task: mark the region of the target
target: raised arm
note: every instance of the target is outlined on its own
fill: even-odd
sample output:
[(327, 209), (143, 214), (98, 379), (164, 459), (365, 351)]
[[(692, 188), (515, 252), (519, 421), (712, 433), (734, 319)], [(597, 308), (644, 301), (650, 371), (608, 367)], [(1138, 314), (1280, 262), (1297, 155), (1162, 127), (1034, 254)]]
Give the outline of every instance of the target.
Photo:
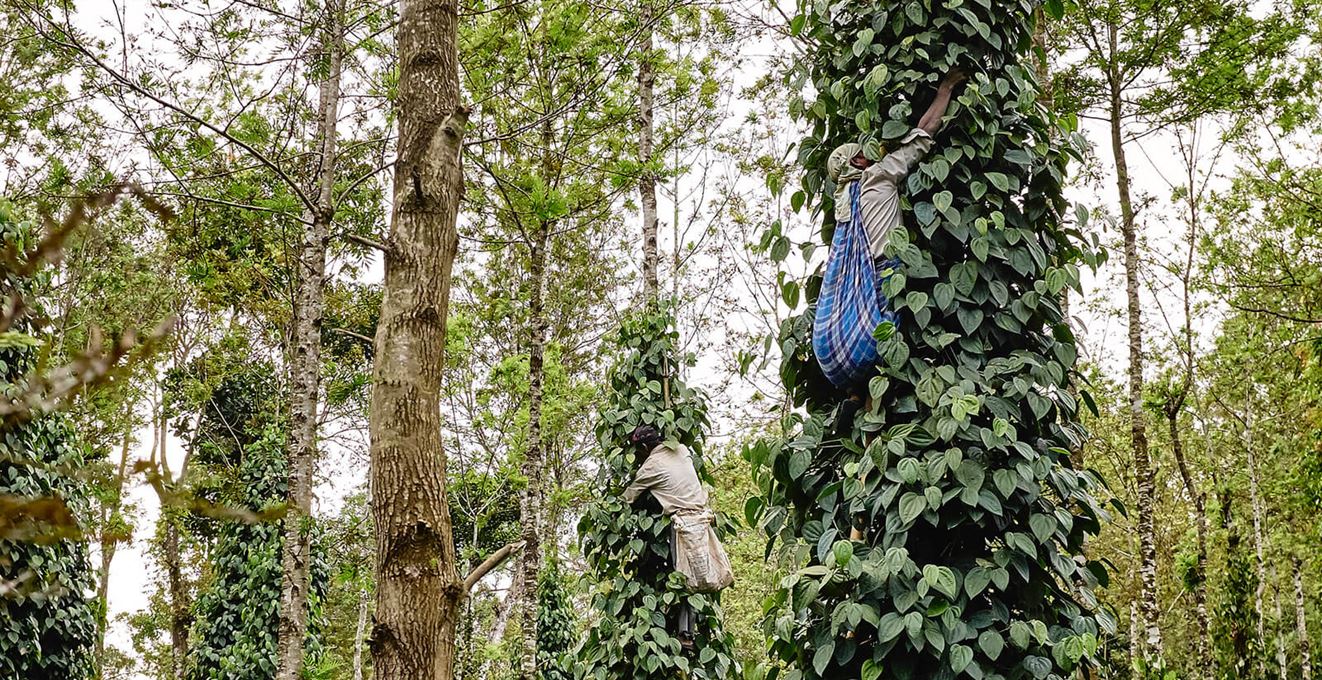
[(658, 466), (654, 464), (655, 457), (649, 457), (640, 467), (631, 483), (624, 491), (622, 495), (626, 503), (632, 504), (646, 491), (650, 490), (660, 481), (661, 475)]
[(966, 79), (966, 75), (958, 69), (951, 69), (939, 85), (936, 96), (916, 126), (931, 135), (935, 135), (939, 130), (950, 101), (954, 88)]

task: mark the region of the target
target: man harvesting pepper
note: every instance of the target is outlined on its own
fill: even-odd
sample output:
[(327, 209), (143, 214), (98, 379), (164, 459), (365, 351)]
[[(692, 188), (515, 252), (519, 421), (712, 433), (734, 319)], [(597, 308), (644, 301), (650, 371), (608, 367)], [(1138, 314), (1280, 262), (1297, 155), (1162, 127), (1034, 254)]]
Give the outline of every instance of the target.
[(835, 216), (837, 222), (814, 319), (813, 349), (824, 374), (836, 387), (850, 392), (837, 420), (842, 428), (851, 426), (858, 410), (863, 404), (861, 393), (879, 361), (874, 333), (883, 322), (898, 325), (898, 319), (880, 286), (898, 267), (899, 262), (884, 255), (890, 233), (903, 225), (900, 204), (900, 183), (928, 152), (942, 123), (955, 87), (966, 79), (965, 74), (956, 69), (949, 72), (938, 86), (936, 96), (917, 124), (891, 152), (884, 151), (876, 162), (866, 157), (859, 143), (842, 144), (831, 152), (827, 164), (828, 176), (836, 183)]

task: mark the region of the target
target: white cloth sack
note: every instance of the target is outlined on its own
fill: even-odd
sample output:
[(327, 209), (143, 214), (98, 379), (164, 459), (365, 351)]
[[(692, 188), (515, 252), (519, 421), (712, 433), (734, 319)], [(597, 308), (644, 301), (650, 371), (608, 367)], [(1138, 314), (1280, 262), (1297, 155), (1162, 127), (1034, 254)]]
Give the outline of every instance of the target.
[(706, 593), (717, 592), (733, 584), (734, 577), (730, 561), (715, 531), (715, 515), (708, 509), (697, 511), (678, 511), (672, 517), (672, 527), (675, 543), (675, 569), (684, 575), (688, 589), (693, 592)]

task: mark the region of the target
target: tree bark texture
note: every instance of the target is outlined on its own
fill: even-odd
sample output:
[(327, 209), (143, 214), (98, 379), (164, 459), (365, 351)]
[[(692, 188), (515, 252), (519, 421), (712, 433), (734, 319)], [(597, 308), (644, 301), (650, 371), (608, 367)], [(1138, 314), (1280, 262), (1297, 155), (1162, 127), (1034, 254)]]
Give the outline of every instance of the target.
[[(520, 599), (521, 657), (519, 676), (522, 680), (537, 680), (537, 594), (542, 558), (543, 478), (546, 454), (541, 424), (544, 396), (544, 359), (548, 330), (545, 308), (546, 279), (552, 234), (556, 225), (552, 220), (539, 220), (530, 245), (529, 341), (529, 413), (527, 445), (522, 474), (527, 481), (521, 504), (523, 549), (518, 564), (525, 586)], [(541, 126), (542, 161), (540, 166), (546, 186), (555, 185), (558, 170), (553, 152), (554, 130), (549, 116)]]
[(369, 418), (372, 514), (376, 529), (376, 607), (370, 646), (378, 680), (450, 680), (453, 676), (456, 624), (464, 592), (457, 570), (451, 520), (446, 499), (446, 458), (441, 439), (440, 393), (452, 268), (458, 247), (456, 219), (464, 187), (460, 157), (469, 111), (459, 104), (456, 0), (402, 0), (397, 38), (399, 60), (398, 111), (398, 156), (394, 170), (392, 220), (386, 247), (383, 298), (375, 341), (373, 392)]
[(642, 170), (639, 177), (640, 200), (642, 211), (643, 277), (643, 292), (645, 300), (651, 301), (657, 298), (659, 289), (658, 276), (659, 263), (658, 238), (657, 178), (652, 169), (654, 150), (654, 101), (655, 75), (652, 63), (653, 33), (650, 27), (652, 20), (650, 4), (643, 2), (642, 25), (648, 26), (640, 44), (637, 80), (638, 88), (639, 153)]
[[(1123, 238), (1128, 320), (1128, 388), (1131, 443), (1138, 493), (1137, 504), (1140, 562), (1139, 571), (1141, 586), (1139, 610), (1147, 655), (1160, 658), (1162, 651), (1157, 585), (1157, 564), (1154, 511), (1155, 484), (1148, 446), (1146, 417), (1143, 405), (1144, 376), (1143, 371), (1143, 343), (1136, 216), (1131, 195), (1131, 182), (1124, 147), (1122, 124), (1121, 74), (1114, 65), (1109, 73), (1110, 97), (1110, 130), (1117, 177), (1117, 187), (1121, 213), (1121, 229)], [(1108, 31), (1112, 55), (1117, 51), (1117, 29), (1113, 24)]]
[(308, 621), (313, 484), (317, 457), (317, 432), (321, 361), (320, 354), (326, 255), (330, 226), (334, 213), (333, 194), (336, 172), (337, 127), (343, 52), (342, 0), (328, 0), (324, 8), (325, 23), (320, 54), (327, 62), (326, 77), (319, 83), (318, 111), (314, 141), (317, 147), (314, 194), (316, 205), (307, 211), (309, 218), (299, 250), (292, 337), (290, 434), (288, 462), (289, 474), (287, 513), (283, 520), (282, 571), (277, 650), (276, 680), (297, 680), (301, 674)]
[(526, 545), (518, 561), (524, 584), (534, 584), (523, 589), (520, 599), (521, 650), (520, 679), (533, 680), (537, 677), (536, 655), (537, 635), (537, 587), (541, 564), (541, 536), (540, 527), (544, 454), (540, 422), (543, 397), (545, 336), (544, 289), (548, 245), (549, 225), (542, 223), (532, 245), (529, 344), (529, 418), (527, 448), (521, 474), (528, 480), (521, 500), (522, 538)]
[(1295, 600), (1296, 628), (1300, 658), (1300, 680), (1312, 680), (1311, 651), (1311, 644), (1308, 632), (1305, 593), (1303, 583), (1303, 564), (1299, 558), (1295, 558), (1293, 579)]
[(1276, 640), (1276, 644), (1277, 648), (1276, 653), (1278, 665), (1278, 673), (1280, 680), (1287, 680), (1288, 673), (1287, 666), (1288, 662), (1287, 657), (1285, 636), (1284, 632), (1285, 628), (1280, 599), (1280, 588), (1273, 588), (1274, 610), (1274, 615), (1277, 623)]

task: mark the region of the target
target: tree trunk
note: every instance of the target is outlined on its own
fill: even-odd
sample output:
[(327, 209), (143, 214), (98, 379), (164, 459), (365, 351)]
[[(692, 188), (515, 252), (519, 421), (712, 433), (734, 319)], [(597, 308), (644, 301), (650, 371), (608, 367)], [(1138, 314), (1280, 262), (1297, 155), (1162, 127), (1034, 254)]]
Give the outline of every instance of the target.
[(165, 525), (165, 533), (162, 546), (164, 563), (170, 600), (170, 631), (173, 667), (173, 673), (176, 680), (183, 680), (187, 661), (189, 631), (191, 624), (191, 603), (183, 580), (179, 542), (179, 531), (176, 517), (164, 517)]
[(1244, 422), (1244, 437), (1250, 485), (1250, 497), (1253, 525), (1255, 552), (1255, 564), (1258, 584), (1255, 593), (1255, 611), (1258, 638), (1265, 653), (1258, 656), (1259, 676), (1266, 677), (1265, 654), (1267, 642), (1265, 623), (1264, 595), (1267, 582), (1264, 543), (1262, 532), (1263, 514), (1260, 497), (1256, 461), (1253, 449), (1251, 412)]
[[(1140, 562), (1141, 593), (1139, 606), (1146, 650), (1152, 657), (1160, 657), (1163, 651), (1159, 618), (1154, 509), (1155, 483), (1148, 448), (1146, 419), (1143, 404), (1144, 377), (1143, 372), (1143, 347), (1137, 235), (1137, 228), (1131, 193), (1131, 183), (1124, 147), (1122, 120), (1121, 77), (1114, 65), (1109, 75), (1110, 95), (1110, 131), (1117, 176), (1117, 186), (1121, 212), (1121, 228), (1123, 237), (1128, 319), (1129, 358), (1128, 362), (1130, 431), (1138, 493), (1137, 504)], [(1109, 31), (1110, 46), (1113, 56), (1117, 49), (1117, 28), (1111, 24)]]
[[(1286, 645), (1284, 632), (1285, 628), (1280, 599), (1280, 588), (1273, 588), (1274, 609), (1274, 613), (1277, 626), (1276, 634), (1278, 671), (1280, 680), (1286, 680), (1288, 675)], [(1273, 575), (1277, 571), (1273, 568)]]
[(325, 78), (320, 82), (316, 136), (317, 154), (315, 209), (310, 210), (300, 249), (292, 336), (291, 387), (292, 407), (290, 415), (288, 509), (283, 522), (282, 567), (276, 680), (297, 680), (301, 674), (308, 623), (308, 600), (310, 568), (312, 498), (317, 454), (317, 428), (321, 361), (320, 352), (327, 242), (334, 211), (333, 194), (336, 171), (337, 128), (343, 48), (341, 0), (328, 0), (325, 6), (326, 23), (320, 53), (329, 62)]
[[(1207, 605), (1206, 577), (1208, 520), (1206, 512), (1205, 496), (1195, 486), (1185, 458), (1182, 440), (1177, 423), (1179, 410), (1172, 410), (1167, 412), (1167, 417), (1173, 452), (1181, 477), (1186, 489), (1193, 501), (1196, 514), (1196, 559), (1194, 567), (1196, 584), (1194, 589), (1195, 609), (1198, 633), (1197, 646), (1197, 658), (1208, 659), (1211, 653), (1209, 640), (1210, 630)], [(1201, 677), (1210, 680), (1213, 670), (1209, 664), (1202, 664), (1198, 673)]]
[(99, 525), (102, 533), (100, 539), (100, 569), (98, 574), (97, 601), (99, 608), (97, 614), (96, 660), (97, 678), (104, 677), (105, 669), (105, 638), (108, 626), (108, 590), (111, 565), (122, 537), (115, 531), (108, 529), (109, 525), (117, 519), (122, 506), (122, 495), (133, 437), (133, 413), (131, 403), (125, 410), (125, 427), (121, 449), (121, 454), (111, 500), (109, 506), (104, 511)]
[[(159, 521), (164, 523), (164, 534), (162, 538), (162, 561), (166, 576), (166, 583), (169, 600), (169, 624), (171, 643), (172, 674), (175, 680), (183, 680), (186, 671), (190, 628), (192, 623), (190, 594), (183, 578), (178, 519), (170, 508), (170, 499), (164, 495), (160, 497), (161, 507), (161, 516)], [(158, 413), (155, 446), (167, 491), (172, 493), (186, 475), (186, 467), (180, 471), (178, 478), (173, 478), (168, 469), (168, 454), (167, 450), (168, 424), (163, 408)]]
[(1294, 585), (1297, 633), (1300, 656), (1300, 680), (1311, 680), (1312, 676), (1311, 657), (1311, 646), (1307, 627), (1306, 604), (1303, 583), (1303, 563), (1298, 557), (1294, 559)]
[[(505, 601), (497, 605), (488, 641), (493, 644), (497, 643), (503, 638), (511, 617), (518, 614), (515, 604), (522, 601), (523, 596), (523, 571), (516, 569), (506, 592)], [(485, 668), (490, 664), (483, 664)]]
[(658, 245), (657, 178), (652, 168), (654, 149), (654, 96), (655, 76), (652, 63), (653, 33), (651, 28), (652, 12), (649, 0), (644, 0), (641, 21), (645, 29), (639, 49), (638, 83), (639, 147), (640, 162), (642, 166), (639, 179), (640, 200), (642, 209), (643, 273), (643, 292), (645, 301), (654, 301), (658, 295), (658, 272), (659, 264)]
[(364, 587), (360, 592), (357, 623), (354, 641), (352, 666), (353, 670), (353, 680), (363, 680), (363, 653), (367, 627), (369, 596), (368, 590)]
[(529, 371), (529, 410), (528, 441), (522, 473), (527, 481), (521, 504), (522, 540), (526, 543), (518, 564), (526, 586), (520, 598), (521, 652), (520, 679), (532, 680), (536, 679), (537, 607), (537, 587), (541, 563), (541, 482), (544, 455), (540, 421), (542, 413), (545, 335), (544, 292), (550, 224), (542, 221), (531, 249), (531, 267)]
[(533, 245), (529, 362), (529, 410), (528, 441), (522, 473), (527, 481), (521, 504), (522, 533), (525, 549), (520, 556), (519, 567), (525, 584), (534, 584), (522, 590), (519, 611), (521, 642), (521, 661), (519, 677), (525, 680), (534, 680), (537, 674), (536, 657), (537, 633), (537, 590), (535, 585), (538, 581), (541, 563), (541, 537), (540, 532), (541, 502), (541, 478), (543, 467), (543, 447), (540, 424), (543, 390), (545, 327), (542, 299), (546, 264), (546, 227), (544, 223), (538, 237), (540, 242)]
[(442, 444), (439, 400), (452, 269), (458, 246), (456, 219), (464, 188), (460, 153), (469, 110), (459, 104), (456, 0), (402, 0), (397, 40), (399, 60), (398, 109), (398, 156), (394, 171), (392, 220), (385, 248), (383, 297), (375, 342), (373, 390), (370, 412), (370, 489), (376, 533), (376, 613), (370, 643), (377, 680), (450, 680), (453, 676), (456, 624), (464, 592), (458, 575), (446, 489), (446, 457)]
[[(542, 555), (541, 536), (545, 450), (541, 426), (544, 380), (544, 355), (547, 338), (547, 323), (545, 312), (545, 294), (548, 259), (554, 223), (540, 219), (530, 247), (529, 352), (529, 417), (527, 446), (522, 472), (527, 481), (521, 504), (523, 550), (520, 556), (519, 565), (525, 587), (520, 598), (521, 658), (519, 677), (523, 680), (535, 680), (537, 676), (536, 652), (537, 644), (537, 594)], [(554, 142), (554, 133), (549, 117), (543, 123), (541, 132), (543, 180), (548, 187), (553, 185), (557, 170), (551, 150)]]

